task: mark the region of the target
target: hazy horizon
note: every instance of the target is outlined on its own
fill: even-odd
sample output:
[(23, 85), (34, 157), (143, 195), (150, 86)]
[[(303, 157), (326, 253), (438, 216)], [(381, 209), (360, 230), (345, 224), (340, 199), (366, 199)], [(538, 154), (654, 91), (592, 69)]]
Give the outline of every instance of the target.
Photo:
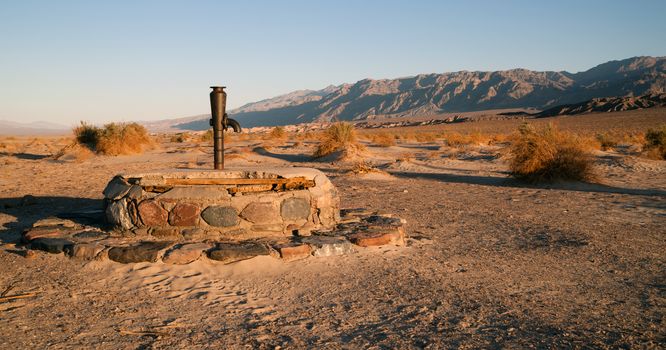
[(5, 34), (0, 39), (4, 54), (0, 58), (0, 120), (19, 122), (47, 121), (67, 126), (82, 120), (98, 123), (110, 121), (149, 120), (183, 117), (207, 113), (209, 85), (228, 85), (229, 109), (296, 90), (320, 89), (332, 84), (352, 83), (365, 78), (380, 79), (458, 71), (491, 71), (518, 68), (576, 72), (586, 70), (604, 62), (638, 56), (666, 56), (665, 22), (666, 3), (658, 1), (640, 1), (629, 3), (606, 1), (539, 3), (516, 1), (501, 3), (478, 1), (462, 4), (449, 4), (427, 1), (417, 3), (381, 2), (318, 4), (296, 1), (283, 4), (264, 2), (243, 3), (191, 2), (134, 2), (92, 3), (73, 1), (62, 3), (27, 1), (0, 5), (0, 27)]

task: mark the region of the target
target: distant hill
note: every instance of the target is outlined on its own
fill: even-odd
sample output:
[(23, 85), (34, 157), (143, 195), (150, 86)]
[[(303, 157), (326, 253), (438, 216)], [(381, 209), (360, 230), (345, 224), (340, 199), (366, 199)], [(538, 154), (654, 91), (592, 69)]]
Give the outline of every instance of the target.
[[(365, 79), (352, 84), (334, 85), (321, 90), (303, 90), (245, 105), (228, 113), (239, 121), (244, 127), (284, 125), (316, 121), (347, 120), (368, 120), (380, 117), (402, 117), (435, 115), (444, 113), (513, 108), (535, 108), (541, 110), (564, 104), (571, 104), (598, 98), (613, 96), (623, 97), (666, 93), (666, 57), (635, 57), (627, 59), (607, 62), (583, 72), (576, 73), (548, 71), (543, 72), (520, 69), (493, 72), (465, 71), (437, 74), (423, 74), (412, 77), (379, 80)], [(208, 115), (172, 125), (180, 129), (201, 130), (208, 128)]]
[(661, 94), (650, 94), (637, 97), (623, 97), (597, 98), (582, 102), (573, 104), (568, 104), (557, 106), (535, 114), (536, 117), (548, 117), (562, 115), (571, 115), (595, 112), (606, 112), (623, 111), (655, 107), (666, 107), (666, 93)]
[(66, 134), (71, 132), (71, 129), (63, 125), (48, 122), (38, 121), (40, 122), (22, 123), (3, 120), (0, 120), (0, 135), (51, 135)]
[[(181, 118), (169, 119), (154, 121), (140, 121), (139, 123), (145, 126), (150, 132), (163, 132), (181, 130), (205, 130), (209, 128), (208, 120), (210, 119), (210, 115), (203, 114), (194, 116)], [(188, 127), (189, 123), (193, 123), (194, 127)], [(205, 125), (203, 125), (202, 121), (205, 121)]]

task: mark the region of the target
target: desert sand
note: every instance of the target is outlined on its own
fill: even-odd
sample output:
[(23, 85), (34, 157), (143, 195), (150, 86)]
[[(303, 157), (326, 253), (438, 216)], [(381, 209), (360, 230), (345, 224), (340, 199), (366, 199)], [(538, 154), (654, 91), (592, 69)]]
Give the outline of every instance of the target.
[[(70, 210), (100, 207), (103, 188), (115, 173), (171, 168), (210, 168), (212, 160), (210, 145), (163, 139), (158, 148), (139, 155), (111, 157), (97, 156), (78, 161), (50, 157), (67, 141), (56, 137), (32, 138), (4, 138), (5, 150), (0, 150), (0, 293), (35, 293), (34, 297), (0, 303), (0, 349), (91, 348), (103, 349), (202, 348), (417, 348), (615, 348), (620, 347), (661, 348), (666, 341), (666, 163), (628, 154), (622, 149), (594, 153), (599, 179), (596, 183), (560, 183), (530, 186), (510, 178), (500, 145), (469, 145), (452, 151), (437, 140), (430, 142), (403, 141), (387, 148), (368, 143), (364, 159), (378, 171), (365, 174), (349, 174), (347, 165), (312, 160), (313, 142), (237, 140), (227, 144), (227, 166), (313, 166), (327, 173), (340, 192), (343, 208), (369, 208), (393, 213), (407, 220), (408, 246), (371, 248), (343, 257), (314, 258), (288, 263), (266, 257), (225, 265), (203, 259), (184, 266), (145, 263), (124, 265), (108, 261), (84, 262), (42, 252), (27, 256), (19, 241), (22, 230), (41, 218)], [(581, 115), (581, 127), (599, 124)], [(466, 127), (484, 130), (486, 124), (472, 123)], [(467, 126), (458, 123), (450, 128), (459, 131)]]

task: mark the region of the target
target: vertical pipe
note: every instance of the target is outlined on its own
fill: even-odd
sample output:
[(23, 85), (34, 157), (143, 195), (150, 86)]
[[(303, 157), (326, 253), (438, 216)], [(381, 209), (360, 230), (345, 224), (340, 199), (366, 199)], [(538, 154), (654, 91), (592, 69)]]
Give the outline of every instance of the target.
[(224, 170), (224, 139), (223, 118), (225, 114), (226, 104), (226, 92), (223, 91), (225, 87), (217, 86), (213, 86), (210, 94), (211, 110), (212, 119), (210, 120), (213, 127), (214, 165), (214, 170)]

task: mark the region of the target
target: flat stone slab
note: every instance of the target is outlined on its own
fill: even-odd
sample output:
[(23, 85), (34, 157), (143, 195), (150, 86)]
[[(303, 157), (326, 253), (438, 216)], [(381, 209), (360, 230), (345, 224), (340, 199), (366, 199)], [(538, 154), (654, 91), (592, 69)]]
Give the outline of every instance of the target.
[[(344, 210), (342, 218), (333, 228), (324, 231), (311, 228), (311, 224), (305, 220), (287, 225), (279, 223), (264, 223), (264, 215), (271, 215), (287, 210), (289, 214), (303, 218), (310, 209), (310, 205), (296, 194), (287, 194), (278, 202), (267, 201), (271, 197), (262, 197), (260, 201), (242, 205), (243, 210), (228, 206), (210, 206), (212, 221), (226, 219), (217, 211), (234, 210), (232, 220), (241, 219), (250, 222), (252, 231), (271, 233), (267, 236), (242, 238), (244, 228), (227, 228), (223, 235), (214, 236), (208, 231), (211, 227), (186, 226), (182, 228), (171, 226), (145, 227), (135, 228), (129, 235), (116, 231), (104, 231), (97, 227), (78, 224), (72, 221), (55, 218), (48, 218), (37, 221), (33, 227), (24, 231), (22, 238), (29, 248), (56, 254), (63, 253), (72, 258), (84, 260), (98, 260), (109, 259), (119, 263), (162, 262), (169, 264), (190, 264), (205, 255), (212, 260), (228, 264), (260, 256), (270, 255), (286, 262), (298, 261), (312, 256), (319, 257), (336, 256), (353, 253), (362, 248), (385, 245), (404, 246), (406, 238), (403, 219), (362, 209)], [(158, 222), (179, 221), (192, 224), (200, 206), (193, 207), (186, 202), (161, 203), (153, 199), (147, 199), (150, 214), (156, 214)], [(154, 205), (159, 206), (158, 210), (150, 212)], [(310, 236), (300, 235), (307, 231)], [(170, 210), (170, 216), (163, 215)], [(124, 197), (123, 201), (132, 202)]]
[(124, 263), (153, 262), (158, 261), (160, 253), (173, 244), (170, 242), (142, 242), (138, 244), (125, 247), (115, 247), (110, 249), (108, 253), (109, 259), (117, 262)]
[(212, 248), (214, 245), (207, 243), (192, 243), (188, 244), (184, 244), (176, 246), (165, 253), (165, 255), (162, 260), (165, 264), (188, 264), (197, 260), (201, 257), (204, 252)]
[(124, 196), (128, 193), (132, 186), (125, 181), (122, 177), (116, 176), (107, 185), (103, 192), (105, 198), (114, 199), (118, 199)]
[(370, 215), (363, 217), (359, 217), (358, 220), (344, 222), (338, 225), (334, 233), (345, 236), (354, 244), (363, 247), (390, 245), (403, 246), (405, 242), (404, 220), (399, 218), (385, 215)]
[(30, 242), (30, 248), (32, 249), (45, 251), (49, 253), (57, 254), (61, 253), (69, 246), (73, 245), (75, 243), (67, 239), (57, 238), (36, 238)]
[(312, 255), (316, 257), (321, 257), (334, 256), (355, 253), (355, 248), (345, 237), (339, 236), (318, 236), (316, 235), (307, 237), (301, 238), (301, 242), (308, 244), (312, 247)]
[(272, 179), (280, 177), (287, 178), (303, 177), (307, 179), (313, 180), (318, 176), (323, 174), (321, 171), (313, 168), (289, 167), (267, 167), (259, 169), (253, 168), (227, 168), (223, 170), (168, 169), (155, 171), (135, 173), (124, 173), (116, 175), (126, 180), (130, 183), (142, 186), (160, 186), (165, 185), (168, 179)]
[(278, 252), (281, 259), (285, 261), (293, 261), (297, 260), (304, 259), (310, 256), (312, 252), (312, 247), (308, 244), (297, 242), (291, 242), (287, 243), (279, 244), (272, 247)]
[(401, 246), (405, 244), (405, 239), (404, 230), (401, 228), (385, 228), (381, 229), (370, 229), (363, 231), (357, 232), (347, 235), (348, 238), (352, 243), (362, 247), (366, 247), (388, 245), (394, 245)]
[(22, 240), (27, 243), (39, 238), (56, 238), (64, 236), (69, 232), (66, 228), (59, 226), (50, 226), (48, 227), (35, 227), (28, 229), (24, 232), (22, 236)]
[(165, 193), (158, 195), (156, 198), (160, 200), (169, 199), (176, 199), (180, 200), (184, 199), (203, 200), (210, 200), (214, 201), (229, 198), (230, 196), (227, 190), (214, 185), (207, 185), (209, 186), (187, 187), (176, 187)]
[(78, 243), (64, 247), (64, 253), (73, 258), (84, 260), (92, 260), (98, 257), (101, 252), (106, 248), (104, 245), (97, 243)]
[(99, 241), (108, 238), (108, 234), (102, 231), (89, 229), (87, 230), (81, 231), (72, 235), (72, 239), (78, 242), (90, 242)]
[(269, 255), (270, 252), (267, 246), (261, 243), (251, 242), (246, 242), (244, 243), (220, 243), (214, 248), (208, 252), (208, 256), (210, 259), (220, 261), (227, 264), (248, 259), (262, 255)]
[(55, 217), (49, 217), (47, 218), (38, 220), (31, 226), (35, 228), (40, 227), (54, 227), (73, 228), (77, 228), (79, 225), (72, 221), (67, 219), (63, 219)]
[(350, 208), (346, 209), (342, 209), (340, 210), (340, 214), (342, 219), (357, 218), (365, 217), (366, 216), (373, 215), (374, 213), (373, 211), (365, 208)]
[(366, 217), (362, 218), (361, 222), (365, 223), (371, 227), (402, 227), (403, 223), (403, 219), (398, 218), (390, 216), (382, 215), (371, 215)]

